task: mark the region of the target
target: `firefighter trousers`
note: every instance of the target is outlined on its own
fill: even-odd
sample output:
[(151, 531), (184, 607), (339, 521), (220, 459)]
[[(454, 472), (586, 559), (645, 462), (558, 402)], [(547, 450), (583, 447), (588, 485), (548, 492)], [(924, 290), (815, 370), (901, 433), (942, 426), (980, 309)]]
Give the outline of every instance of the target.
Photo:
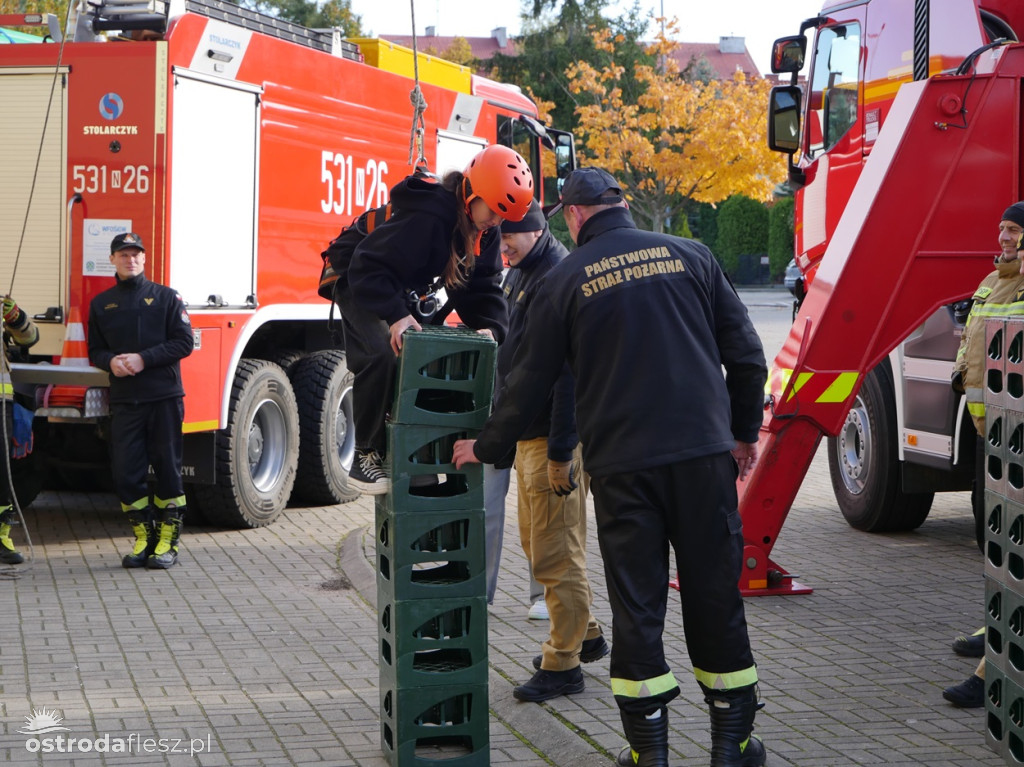
[(159, 509), (170, 503), (182, 508), (185, 504), (183, 483), (181, 473), (183, 450), (182, 426), (184, 413), (183, 398), (175, 397), (152, 402), (133, 404), (111, 403), (111, 453), (115, 490), (124, 510), (147, 508), (149, 499), (148, 470), (151, 465), (155, 475), (154, 502)]
[(386, 414), (394, 398), (397, 358), (391, 348), (388, 325), (372, 313), (364, 309), (353, 300), (351, 290), (347, 285), (336, 291), (336, 300), (341, 311), (345, 334), (345, 347), (348, 368), (353, 374), (353, 415), (357, 449), (375, 450), (383, 456), (386, 452)]
[(542, 669), (562, 672), (580, 665), (579, 655), (583, 640), (597, 638), (603, 632), (591, 613), (592, 593), (586, 570), (586, 518), (580, 446), (574, 451), (575, 479), (582, 486), (562, 498), (552, 491), (548, 478), (547, 437), (517, 442), (515, 465), (517, 473), (519, 526), (522, 546), (535, 578), (543, 587), (550, 620), (550, 633), (542, 648)]
[(737, 509), (736, 464), (729, 452), (632, 472), (591, 478), (598, 532), (613, 619), (613, 635), (610, 671), (612, 690), (622, 711), (646, 714), (675, 697), (680, 692), (664, 656), (663, 635), (669, 581), (669, 544), (675, 552), (687, 649), (697, 680), (709, 688), (732, 689), (757, 682), (738, 582), (743, 554), (742, 524)]

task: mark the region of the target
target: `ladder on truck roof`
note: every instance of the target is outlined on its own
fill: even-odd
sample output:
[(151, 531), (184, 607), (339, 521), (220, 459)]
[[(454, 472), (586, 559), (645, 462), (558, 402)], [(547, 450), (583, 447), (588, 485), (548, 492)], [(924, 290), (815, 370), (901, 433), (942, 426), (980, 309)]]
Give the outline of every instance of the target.
[[(233, 25), (251, 31), (257, 32), (355, 61), (363, 61), (358, 45), (343, 39), (338, 29), (311, 29), (299, 24), (242, 7), (226, 0), (183, 0), (183, 10)], [(92, 32), (119, 30), (154, 30), (162, 35), (166, 30), (169, 13), (182, 10), (182, 5), (161, 0), (86, 0)]]

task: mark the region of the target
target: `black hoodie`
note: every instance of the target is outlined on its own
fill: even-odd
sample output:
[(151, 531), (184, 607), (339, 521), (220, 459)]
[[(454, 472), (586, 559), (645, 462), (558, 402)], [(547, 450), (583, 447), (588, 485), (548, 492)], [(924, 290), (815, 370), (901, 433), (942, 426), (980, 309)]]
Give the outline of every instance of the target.
[[(410, 175), (391, 189), (392, 217), (368, 235), (356, 248), (350, 264), (347, 278), (355, 302), (390, 325), (410, 314), (405, 298), (410, 290), (420, 290), (432, 284), (444, 271), (450, 257), (453, 239), (462, 237), (456, 231), (458, 198), (434, 179)], [(475, 265), (464, 287), (450, 291), (450, 298), (461, 320), (472, 329), (491, 329), (499, 343), (504, 340), (508, 324), (506, 306), (501, 290), (500, 229), (494, 228), (484, 231)]]

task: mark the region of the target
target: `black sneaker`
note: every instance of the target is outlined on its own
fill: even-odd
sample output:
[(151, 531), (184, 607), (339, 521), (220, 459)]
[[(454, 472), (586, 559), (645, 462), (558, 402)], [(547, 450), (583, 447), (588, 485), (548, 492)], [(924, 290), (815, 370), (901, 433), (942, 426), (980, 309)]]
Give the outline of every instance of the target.
[(952, 647), (953, 651), (958, 655), (966, 657), (981, 657), (985, 655), (985, 636), (984, 629), (980, 629), (979, 632), (969, 636), (963, 635), (958, 636), (953, 640)]
[[(588, 663), (596, 661), (604, 657), (610, 653), (610, 648), (603, 635), (600, 635), (592, 639), (583, 641), (580, 654), (580, 661), (583, 663)], [(536, 670), (541, 670), (543, 655), (538, 655), (533, 658), (533, 665)]]
[(390, 479), (389, 474), (379, 453), (374, 450), (362, 450), (356, 449), (353, 465), (349, 475), (349, 484), (364, 494), (375, 495), (384, 495), (390, 490)]
[(574, 694), (582, 692), (585, 686), (580, 667), (565, 671), (554, 671), (540, 670), (536, 672), (529, 682), (513, 689), (513, 696), (518, 700), (530, 702), (540, 702), (564, 695)]
[(958, 685), (945, 689), (942, 694), (944, 698), (956, 707), (963, 708), (979, 708), (984, 706), (984, 680), (973, 674), (968, 679)]

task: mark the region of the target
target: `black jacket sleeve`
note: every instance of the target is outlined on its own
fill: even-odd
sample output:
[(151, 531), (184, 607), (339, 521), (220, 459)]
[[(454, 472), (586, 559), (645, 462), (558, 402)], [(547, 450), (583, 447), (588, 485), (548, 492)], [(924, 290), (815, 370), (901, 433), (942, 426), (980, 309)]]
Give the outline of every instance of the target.
[(182, 299), (174, 290), (163, 290), (165, 334), (166, 340), (154, 346), (139, 351), (146, 368), (173, 365), (192, 353), (194, 346), (193, 334), (189, 318)]
[(713, 262), (714, 303), (713, 308), (717, 342), (720, 356), (726, 375), (726, 384), (731, 404), (731, 425), (733, 436), (740, 442), (757, 443), (764, 410), (764, 388), (767, 377), (767, 369), (762, 345), (745, 307), (726, 276), (718, 266), (717, 262)]
[(90, 304), (88, 340), (89, 361), (97, 367), (110, 372), (110, 364), (115, 354), (110, 348), (106, 339), (100, 330), (94, 303)]
[(500, 344), (505, 340), (508, 329), (508, 307), (501, 286), (502, 268), (500, 254), (500, 231), (495, 228), (485, 232), (481, 245), (481, 255), (477, 258), (475, 267), (465, 287), (452, 291), (452, 303), (460, 318), (468, 326), (475, 329), (489, 329), (494, 333), (496, 341)]

